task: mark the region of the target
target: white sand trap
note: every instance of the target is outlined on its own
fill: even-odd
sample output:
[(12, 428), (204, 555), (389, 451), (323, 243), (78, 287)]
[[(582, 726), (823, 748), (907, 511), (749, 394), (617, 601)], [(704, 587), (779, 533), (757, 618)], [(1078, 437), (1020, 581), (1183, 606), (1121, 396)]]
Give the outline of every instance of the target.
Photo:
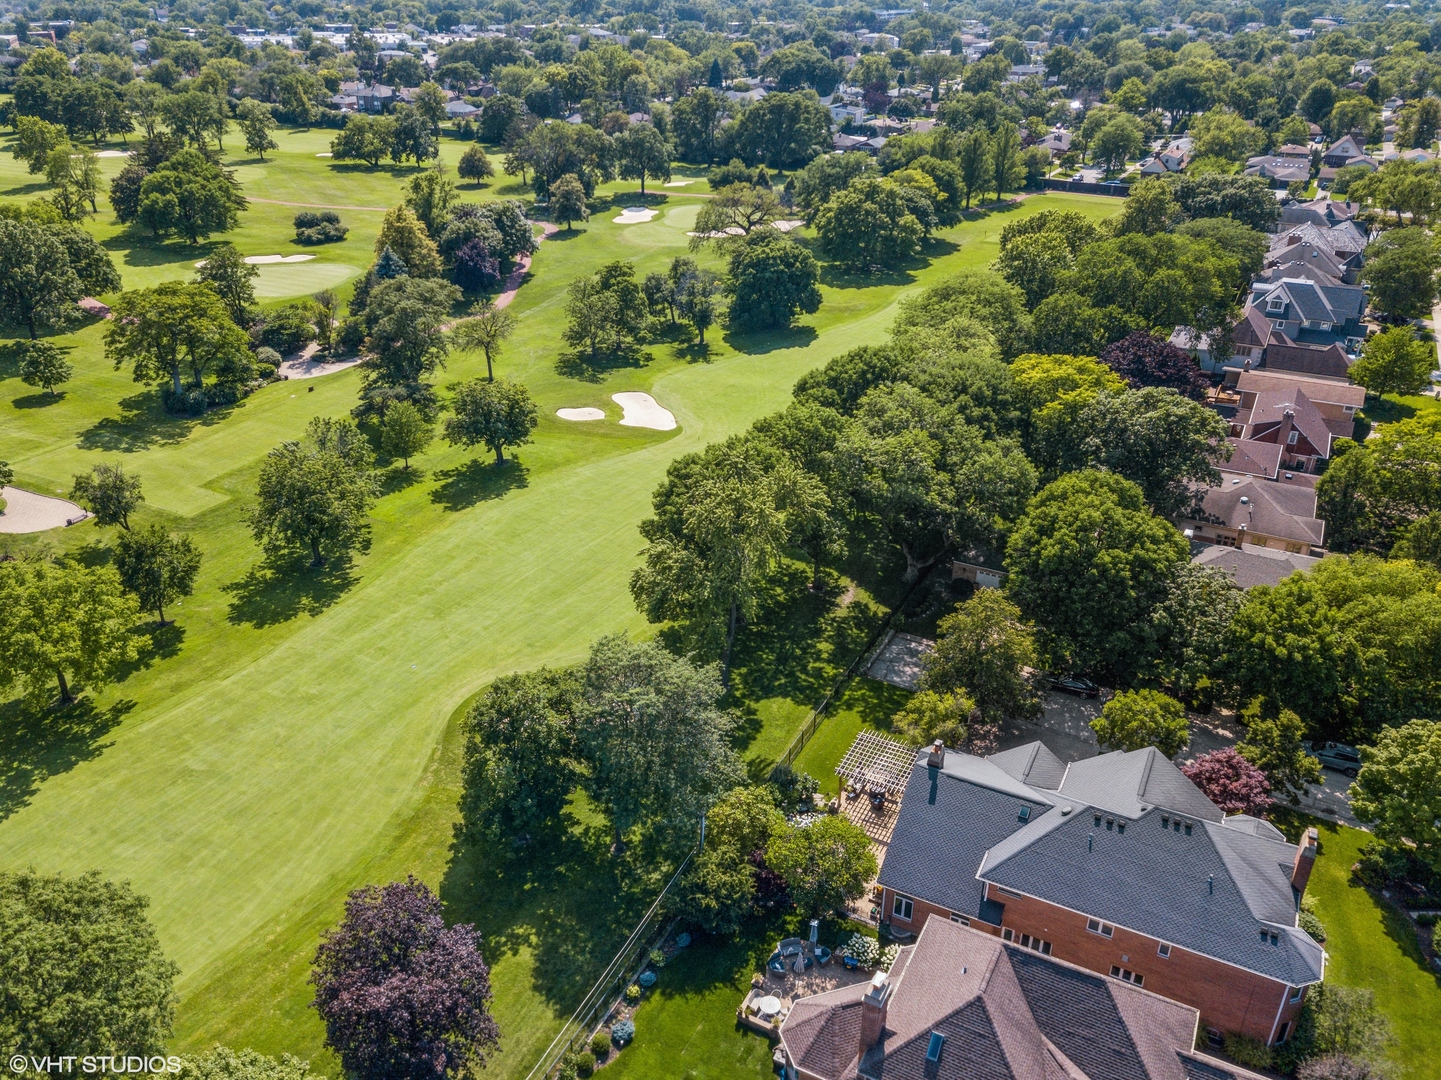
[(688, 232), (687, 236), (699, 236), (710, 239), (715, 239), (727, 236), (741, 236), (745, 235), (745, 230), (738, 226), (731, 226), (724, 230), (701, 233), (693, 232)]
[(37, 532), (66, 526), (71, 520), (89, 516), (84, 509), (73, 502), (7, 486), (0, 491), (7, 504), (5, 511), (0, 514), (0, 533), (16, 534)]
[(681, 187), (696, 183), (696, 180), (690, 179), (692, 180), (682, 180), (665, 182), (663, 186), (668, 188), (673, 187)]
[(283, 361), (277, 370), (279, 374), (291, 380), (315, 378), (357, 366), (361, 361), (359, 357), (338, 361), (315, 359), (320, 349), (316, 343), (310, 343), (298, 354)]
[(564, 408), (557, 410), (557, 416), (564, 420), (579, 422), (601, 420), (605, 419), (605, 414), (603, 410), (591, 407), (583, 407), (581, 408)]
[(614, 223), (623, 224), (631, 224), (648, 222), (657, 216), (658, 211), (643, 207), (626, 207), (620, 215), (613, 219)]
[(259, 265), (282, 263), (297, 263), (309, 261), (317, 258), (312, 254), (293, 254), (291, 255), (270, 255), (248, 256), (243, 260), (246, 264)]
[(804, 226), (805, 222), (802, 220), (779, 220), (772, 222), (772, 227), (781, 232), (788, 232)]
[(130, 151), (123, 150), (108, 149), (96, 152), (95, 156), (98, 158), (116, 158), (129, 157)]
[(673, 413), (659, 406), (650, 394), (639, 392), (626, 392), (612, 395), (612, 400), (623, 408), (623, 417), (619, 423), (623, 426), (643, 427), (658, 430), (672, 430), (677, 426)]
[(334, 155), (330, 152), (322, 152), (315, 155), (318, 158), (330, 158)]

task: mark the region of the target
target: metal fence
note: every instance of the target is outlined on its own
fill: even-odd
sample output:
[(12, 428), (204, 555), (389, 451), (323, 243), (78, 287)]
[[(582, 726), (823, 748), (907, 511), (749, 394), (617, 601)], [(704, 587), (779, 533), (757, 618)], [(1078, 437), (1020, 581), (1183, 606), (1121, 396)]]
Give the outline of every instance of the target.
[(658, 945), (669, 931), (669, 925), (657, 925), (663, 901), (680, 878), (698, 847), (689, 851), (671, 878), (603, 972), (527, 1075), (526, 1080), (549, 1077), (565, 1055), (583, 1045), (615, 1005), (624, 989), (639, 976), (652, 949)]
[(1114, 184), (1098, 183), (1086, 181), (1063, 180), (1046, 178), (1043, 183), (1047, 190), (1067, 191), (1077, 193), (1108, 196), (1123, 198), (1129, 196), (1129, 185), (1118, 183)]

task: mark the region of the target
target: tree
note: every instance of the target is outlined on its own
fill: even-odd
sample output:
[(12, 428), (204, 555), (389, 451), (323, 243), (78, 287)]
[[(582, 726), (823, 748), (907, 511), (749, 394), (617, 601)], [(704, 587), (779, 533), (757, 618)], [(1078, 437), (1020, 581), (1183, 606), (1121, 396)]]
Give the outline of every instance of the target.
[(999, 125), (992, 134), (990, 141), (990, 177), (998, 201), (1003, 191), (1013, 189), (1019, 185), (1023, 178), (1023, 170), (1019, 158), (1021, 147), (1020, 135), (1015, 126), (1007, 122)]
[(215, 246), (196, 272), (196, 284), (208, 283), (220, 297), (236, 326), (245, 326), (249, 321), (251, 309), (255, 302), (253, 282), (258, 276), (258, 267), (247, 262), (233, 244), (222, 243)]
[(1151, 613), (1166, 594), (1173, 573), (1190, 558), (1187, 542), (1171, 524), (1148, 513), (1141, 489), (1129, 480), (1086, 469), (1060, 477), (1037, 494), (1010, 535), (1006, 551), (1009, 594), (1039, 631), (1041, 649), (1054, 665), (1079, 670), (1134, 671), (1148, 660), (1152, 648)]
[(1238, 176), (1215, 173), (1198, 174), (1170, 174), (1165, 178), (1184, 216), (1190, 219), (1229, 217), (1258, 231), (1266, 232), (1280, 217), (1280, 206), (1266, 179), (1259, 176)]
[(378, 258), (388, 248), (402, 261), (406, 272), (413, 278), (439, 278), (442, 272), (442, 264), (437, 246), (425, 226), (408, 205), (401, 205), (387, 210), (374, 249)]
[(326, 551), (335, 556), (359, 546), (368, 528), (367, 516), (376, 493), (369, 447), (352, 421), (316, 418), (309, 424), (307, 442), (285, 442), (268, 453), (262, 464), (257, 494), (259, 498), (250, 520), (253, 535), (269, 557), (278, 558), (299, 550), (309, 551), (312, 567), (324, 566)]
[(577, 669), (542, 669), (499, 677), (481, 694), (466, 715), (461, 813), (464, 832), (474, 840), (526, 845), (553, 832), (578, 779), (576, 728), (581, 686)]
[(49, 201), (63, 221), (79, 221), (85, 217), (87, 203), (91, 214), (96, 212), (101, 178), (99, 166), (94, 154), (87, 149), (79, 149), (67, 142), (52, 150), (46, 162), (46, 179), (53, 189)]
[(937, 740), (954, 747), (964, 744), (969, 732), (969, 723), (975, 711), (974, 700), (960, 692), (939, 692), (923, 689), (912, 695), (905, 705), (893, 718), (892, 726), (897, 735), (914, 745), (931, 745)]
[(1027, 672), (1038, 664), (1033, 631), (1023, 622), (1020, 610), (997, 589), (980, 589), (939, 622), (935, 651), (925, 658), (922, 684), (928, 690), (954, 693), (963, 691), (972, 698), (986, 724), (995, 724), (1007, 718), (1031, 718), (1039, 714), (1040, 704), (1036, 689)]
[(679, 909), (709, 933), (735, 933), (756, 905), (758, 865), (764, 866), (764, 856), (769, 840), (786, 829), (785, 817), (777, 807), (772, 788), (749, 786), (731, 788), (707, 812), (704, 846), (681, 883)]
[(726, 288), (730, 297), (729, 322), (734, 329), (753, 332), (788, 328), (797, 315), (815, 313), (821, 302), (818, 265), (811, 253), (792, 240), (771, 230), (763, 230), (738, 241), (730, 252)]
[(488, 1010), (491, 997), (489, 972), (480, 952), (480, 936), (469, 923), (446, 927), (441, 902), (423, 883), (413, 877), (381, 887), (369, 886), (350, 892), (342, 922), (321, 939), (310, 980), (317, 993), (312, 1003), (326, 1025), (326, 1043), (335, 1050), (348, 1074), (361, 1080), (457, 1080), (482, 1067), (499, 1042), (499, 1028)]
[(1414, 719), (1399, 727), (1382, 729), (1372, 746), (1362, 748), (1363, 765), (1350, 790), (1352, 808), (1358, 819), (1368, 825), (1381, 843), (1398, 848), (1412, 848), (1417, 858), (1434, 871), (1441, 870), (1441, 722)]
[(134, 595), (143, 610), (155, 612), (162, 627), (167, 625), (163, 606), (191, 593), (201, 560), (201, 553), (188, 536), (172, 534), (161, 525), (153, 524), (137, 532), (125, 532), (118, 538), (114, 552), (114, 564), (123, 586)]
[(634, 339), (644, 330), (645, 310), (643, 290), (634, 278), (634, 269), (629, 262), (620, 261), (604, 265), (595, 275), (574, 279), (569, 286), (566, 313), (569, 321), (562, 336), (567, 343), (578, 348), (584, 346), (593, 362), (602, 354), (623, 355), (633, 347)]
[(1155, 676), (1169, 689), (1197, 711), (1206, 711), (1224, 686), (1221, 667), (1235, 616), (1245, 595), (1232, 576), (1220, 567), (1189, 564), (1178, 568), (1160, 605), (1153, 611), (1153, 629), (1156, 643)]
[(973, 197), (983, 197), (985, 183), (988, 177), (992, 155), (989, 136), (984, 129), (974, 129), (966, 132), (956, 145), (956, 159), (965, 192), (965, 208), (969, 209)]
[(85, 231), (67, 225), (44, 225), (31, 221), (0, 217), (0, 321), (26, 329), (33, 342), (41, 330), (62, 327), (79, 317), (74, 303), (87, 294), (96, 296), (120, 289), (120, 276), (108, 254)]
[(772, 169), (794, 169), (802, 167), (815, 157), (831, 149), (830, 116), (813, 91), (789, 93), (770, 93), (742, 113), (736, 123), (733, 137), (736, 150), (748, 162), (762, 162)]
[(1100, 359), (1134, 388), (1147, 387), (1169, 387), (1194, 400), (1201, 400), (1209, 388), (1209, 381), (1191, 355), (1166, 341), (1144, 331), (1135, 331), (1118, 341), (1111, 343), (1100, 353)]
[(494, 381), (493, 360), (500, 352), (504, 344), (513, 334), (516, 327), (516, 317), (506, 308), (497, 308), (493, 302), (488, 301), (473, 308), (469, 317), (457, 323), (451, 333), (455, 348), (463, 350), (482, 350), (486, 359), (488, 381)]
[(902, 300), (893, 333), (897, 340), (922, 331), (936, 334), (953, 343), (951, 347), (957, 348), (971, 339), (977, 322), (993, 336), (1002, 358), (1008, 361), (1026, 350), (1025, 345), (1031, 331), (1031, 322), (1024, 292), (997, 274), (984, 269), (962, 272), (938, 282), (917, 295)]
[(1395, 1080), (1396, 1070), (1389, 1061), (1361, 1058), (1354, 1058), (1344, 1054), (1335, 1053), (1309, 1058), (1298, 1067), (1296, 1074), (1299, 1080)]
[(568, 174), (559, 178), (549, 189), (550, 202), (549, 207), (552, 217), (559, 221), (563, 221), (568, 231), (572, 228), (572, 221), (577, 220), (588, 221), (590, 214), (586, 201), (585, 189), (577, 177), (572, 174)]
[(485, 151), (478, 145), (472, 145), (464, 151), (457, 165), (457, 175), (464, 179), (469, 179), (474, 181), (476, 187), (480, 186), (481, 180), (494, 176), (494, 169)]
[(395, 146), (396, 132), (395, 120), (388, 116), (370, 116), (360, 112), (348, 117), (344, 128), (331, 142), (331, 152), (334, 160), (362, 160), (372, 168), (377, 167), (381, 159), (391, 154)]
[(1189, 741), (1189, 726), (1182, 703), (1158, 691), (1141, 689), (1119, 692), (1106, 702), (1099, 717), (1089, 723), (1102, 746), (1128, 751), (1154, 747), (1168, 758), (1173, 758), (1183, 750)]
[(19, 356), (19, 371), (22, 382), (27, 386), (44, 388), (53, 397), (57, 396), (56, 387), (69, 381), (73, 376), (74, 370), (59, 347), (45, 341), (23, 341), (15, 343)]
[(846, 188), (855, 180), (878, 174), (874, 158), (864, 152), (853, 151), (839, 154), (823, 155), (814, 159), (802, 169), (792, 175), (794, 206), (803, 213), (807, 221), (813, 221), (815, 214), (837, 194)]
[(806, 916), (819, 917), (840, 908), (863, 895), (866, 885), (876, 877), (877, 866), (869, 839), (861, 829), (842, 816), (831, 814), (807, 826), (790, 828), (771, 838), (766, 851), (766, 863), (784, 878), (797, 905)]
[(137, 220), (156, 236), (178, 233), (192, 245), (213, 234), (231, 231), (239, 225), (239, 213), (249, 208), (232, 173), (212, 163), (201, 151), (188, 149), (181, 151), (152, 170), (141, 183)]
[(56, 148), (69, 144), (69, 137), (63, 125), (49, 122), (36, 116), (21, 115), (15, 117), (14, 123), (16, 138), (12, 148), (12, 156), (19, 161), (26, 161), (30, 174), (38, 174), (44, 171), (50, 155)]
[(469, 448), (483, 443), (496, 454), (496, 466), (504, 465), (503, 447), (521, 445), (531, 442), (531, 434), (538, 421), (537, 408), (523, 384), (500, 380), (481, 381), (477, 379), (459, 384), (452, 404), (453, 414), (445, 423), (445, 437), (451, 443)]
[(992, 264), (992, 269), (1024, 292), (1028, 306), (1034, 307), (1057, 291), (1065, 273), (1072, 266), (1072, 255), (1060, 237), (1043, 232), (1019, 237), (1003, 245), (999, 258)]
[(405, 470), (409, 470), (409, 458), (423, 451), (431, 442), (434, 436), (433, 425), (417, 407), (408, 401), (399, 401), (389, 407), (381, 424), (381, 451), (393, 458), (398, 457), (403, 460)]
[(441, 123), (447, 118), (445, 93), (438, 84), (432, 81), (425, 81), (420, 83), (413, 100), (415, 109), (431, 126), (433, 134), (439, 136), (441, 129)]
[(413, 158), (417, 166), (430, 159), (438, 157), (439, 147), (429, 121), (415, 108), (404, 105), (396, 106), (394, 117), (393, 139), (390, 152), (392, 160), (398, 164), (403, 164), (407, 157)]
[(125, 472), (121, 465), (101, 464), (94, 465), (89, 472), (75, 475), (70, 498), (81, 502), (94, 516), (97, 524), (104, 526), (118, 525), (126, 532), (130, 531), (129, 516), (144, 500), (139, 477)]
[(691, 251), (697, 250), (708, 240), (727, 240), (732, 237), (748, 235), (771, 224), (781, 215), (782, 209), (778, 198), (771, 189), (740, 183), (723, 185), (700, 207), (690, 242)]
[(115, 213), (117, 221), (127, 225), (138, 220), (141, 187), (150, 170), (139, 162), (129, 161), (111, 181), (109, 193), (109, 200)]
[(283, 1052), (278, 1060), (248, 1048), (237, 1051), (217, 1044), (212, 1051), (201, 1055), (183, 1058), (182, 1072), (196, 1080), (320, 1080), (310, 1073), (310, 1063)]
[(270, 135), (276, 126), (272, 105), (251, 98), (245, 98), (240, 104), (237, 110), (237, 119), (242, 133), (245, 139), (247, 152), (256, 154), (263, 161), (265, 151), (278, 149), (278, 145)]
[(1279, 796), (1284, 795), (1292, 805), (1299, 805), (1299, 796), (1305, 792), (1307, 784), (1320, 783), (1323, 776), (1320, 762), (1306, 751), (1303, 741), (1307, 733), (1305, 725), (1295, 713), (1283, 708), (1275, 717), (1260, 715), (1250, 718), (1246, 736), (1236, 747), (1239, 754), (1265, 774), (1274, 792)]
[(182, 90), (159, 98), (158, 109), (161, 120), (173, 135), (198, 151), (205, 149), (208, 139), (214, 136), (219, 147), (228, 128), (224, 98), (198, 90)]
[(917, 254), (927, 229), (916, 216), (900, 185), (886, 179), (859, 179), (836, 195), (816, 214), (815, 225), (820, 246), (832, 260), (861, 269), (873, 267), (891, 268)]
[(1417, 339), (1410, 325), (1389, 328), (1367, 339), (1363, 346), (1362, 355), (1349, 372), (1352, 381), (1366, 388), (1368, 393), (1379, 396), (1386, 394), (1415, 394), (1428, 384), (1435, 359), (1434, 352), (1430, 345)]
[(170, 1038), (177, 998), (173, 988), (179, 968), (166, 958), (146, 911), (149, 901), (126, 884), (105, 880), (96, 869), (74, 877), (31, 870), (0, 871), (0, 938), (7, 946), (0, 954), (0, 1009), (9, 1052), (57, 1061), (61, 1055), (162, 1055)]
[(719, 277), (708, 270), (696, 269), (681, 275), (675, 284), (673, 293), (675, 309), (698, 334), (698, 344), (705, 346), (705, 332), (717, 319), (717, 306), (716, 298), (722, 287)]
[(581, 780), (583, 789), (611, 821), (617, 854), (623, 849), (628, 835), (638, 826), (656, 826), (689, 841), (697, 835), (701, 815), (727, 790), (739, 783), (744, 773), (728, 742), (735, 718), (716, 707), (722, 690), (714, 667), (699, 667), (652, 642), (633, 642), (620, 634), (597, 640), (581, 670), (583, 700), (579, 712), (578, 741), (589, 769)]
[(0, 564), (0, 693), (18, 689), (34, 709), (49, 704), (58, 685), (58, 703), (70, 706), (76, 699), (76, 691), (86, 686), (97, 686), (108, 680), (120, 664), (134, 659), (137, 651), (129, 633), (139, 611), (134, 600), (124, 592), (114, 569), (24, 559)]
[(1370, 988), (1350, 987), (1329, 981), (1311, 989), (1315, 999), (1315, 1048), (1323, 1055), (1345, 1055), (1349, 1059), (1384, 1065), (1387, 1052), (1395, 1041), (1387, 1015), (1376, 1003), (1374, 991)]
[(1181, 215), (1180, 208), (1165, 180), (1155, 177), (1143, 179), (1132, 185), (1116, 227), (1117, 234), (1137, 233), (1149, 236), (1170, 230)]
[(1118, 114), (1108, 121), (1097, 133), (1090, 147), (1093, 159), (1109, 175), (1123, 169), (1128, 159), (1138, 156), (1144, 143), (1144, 133), (1139, 123), (1130, 114)]
[(434, 240), (440, 237), (458, 197), (453, 182), (446, 176), (441, 165), (411, 177), (406, 189), (405, 203), (424, 226), (427, 234)]
[(151, 382), (169, 377), (173, 393), (178, 396), (183, 392), (182, 376), (188, 367), (192, 386), (201, 387), (207, 372), (223, 373), (231, 369), (250, 370), (252, 363), (246, 336), (234, 323), (219, 294), (209, 285), (168, 282), (154, 287), (123, 293), (112, 306), (114, 315), (105, 328), (105, 353), (117, 369), (129, 363), (136, 382)]
[(1196, 785), (1207, 798), (1226, 814), (1242, 814), (1261, 817), (1269, 809), (1273, 801), (1268, 793), (1271, 786), (1264, 773), (1252, 764), (1233, 747), (1225, 747), (1201, 756), (1181, 767), (1182, 773)]
[(619, 164), (619, 175), (625, 179), (639, 179), (641, 193), (645, 194), (645, 183), (647, 178), (669, 181), (671, 174), (671, 147), (664, 135), (648, 122), (631, 125), (614, 137)]
[(1217, 157), (1233, 162), (1242, 162), (1260, 152), (1265, 142), (1266, 132), (1236, 114), (1220, 108), (1215, 108), (1195, 119), (1189, 133), (1194, 141), (1193, 152), (1196, 157)]
[(710, 164), (716, 157), (716, 138), (726, 104), (725, 99), (712, 88), (702, 88), (678, 99), (672, 109), (671, 122), (678, 156), (681, 160), (706, 165)]
[(1362, 278), (1370, 288), (1370, 305), (1395, 320), (1422, 318), (1430, 312), (1437, 298), (1436, 271), (1441, 264), (1432, 239), (1419, 226), (1389, 230), (1366, 248)]

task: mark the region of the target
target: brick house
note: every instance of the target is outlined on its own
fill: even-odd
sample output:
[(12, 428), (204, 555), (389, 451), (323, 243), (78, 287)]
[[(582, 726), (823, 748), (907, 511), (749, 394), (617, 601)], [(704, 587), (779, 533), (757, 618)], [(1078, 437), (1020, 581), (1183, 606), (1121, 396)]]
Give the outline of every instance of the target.
[[(1203, 490), (1198, 503), (1182, 514), (1179, 525), (1190, 539), (1201, 543), (1234, 547), (1259, 547), (1306, 555), (1323, 554), (1326, 523), (1316, 517), (1317, 495), (1310, 483), (1280, 481), (1222, 471), (1220, 484)], [(1238, 443), (1243, 450), (1258, 444)]]
[(1196, 1051), (1197, 1010), (1124, 983), (931, 915), (914, 945), (903, 948), (888, 972), (878, 972), (870, 983), (857, 983), (796, 1000), (780, 1029), (783, 1080), (975, 1080), (1261, 1080), (1257, 1075)]
[(983, 758), (939, 747), (921, 751), (912, 769), (879, 877), (883, 914), (895, 932), (917, 931), (933, 916), (999, 935), (1003, 940), (1174, 999), (1198, 1010), (1207, 1029), (1240, 1033), (1270, 1043), (1286, 1040), (1309, 987), (1323, 978), (1325, 951), (1297, 926), (1297, 915), (1317, 849), (1314, 833), (1293, 846), (1269, 823), (1242, 815), (1227, 817), (1155, 749), (1112, 753), (1066, 765), (1037, 742)]

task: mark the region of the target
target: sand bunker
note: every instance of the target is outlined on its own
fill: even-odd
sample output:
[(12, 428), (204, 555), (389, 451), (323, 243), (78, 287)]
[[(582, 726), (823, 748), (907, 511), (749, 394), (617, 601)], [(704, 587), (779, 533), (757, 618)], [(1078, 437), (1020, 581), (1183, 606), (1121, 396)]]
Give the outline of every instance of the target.
[(643, 207), (627, 207), (613, 221), (619, 224), (630, 224), (647, 222), (657, 216), (658, 211)]
[(37, 532), (66, 526), (72, 521), (89, 516), (84, 509), (73, 502), (7, 486), (0, 490), (0, 494), (6, 501), (6, 509), (0, 516), (0, 533), (16, 534)]
[(315, 155), (318, 158), (330, 158), (334, 155), (330, 152), (322, 152)]
[(742, 236), (746, 234), (744, 229), (738, 226), (731, 226), (724, 230), (700, 233), (694, 232), (688, 232), (686, 235), (694, 237), (699, 236), (710, 239), (714, 239), (729, 236)]
[(672, 430), (677, 426), (673, 414), (660, 406), (650, 394), (639, 392), (626, 392), (612, 395), (612, 400), (622, 407), (624, 415), (620, 422), (621, 426), (643, 427), (658, 430)]
[(130, 151), (123, 150), (108, 149), (96, 152), (95, 156), (98, 158), (114, 158), (129, 157)]
[(772, 222), (772, 227), (781, 232), (788, 232), (804, 226), (805, 222), (801, 220), (779, 220)]
[(317, 257), (312, 254), (293, 254), (291, 255), (270, 255), (248, 256), (243, 260), (246, 264), (259, 265), (281, 263), (298, 263), (312, 260)]
[(580, 408), (564, 408), (557, 410), (557, 416), (564, 420), (581, 422), (605, 419), (605, 414), (603, 410), (591, 407), (584, 407)]
[(663, 186), (668, 187), (682, 187), (698, 182), (692, 178), (691, 180), (682, 180), (665, 182)]

